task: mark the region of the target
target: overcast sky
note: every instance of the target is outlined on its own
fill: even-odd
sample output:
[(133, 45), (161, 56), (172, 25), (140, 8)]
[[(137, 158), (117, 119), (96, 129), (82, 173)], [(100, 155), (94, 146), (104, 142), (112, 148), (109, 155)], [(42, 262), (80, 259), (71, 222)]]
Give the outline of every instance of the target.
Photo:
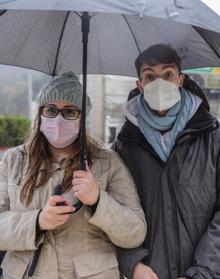
[(220, 0), (202, 0), (203, 2), (211, 8), (217, 13), (220, 15)]

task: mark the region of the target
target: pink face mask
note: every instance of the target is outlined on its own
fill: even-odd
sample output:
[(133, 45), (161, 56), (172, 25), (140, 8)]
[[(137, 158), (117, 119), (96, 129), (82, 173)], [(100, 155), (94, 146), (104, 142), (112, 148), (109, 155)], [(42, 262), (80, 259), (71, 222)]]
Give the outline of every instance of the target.
[(64, 119), (60, 114), (53, 118), (48, 118), (41, 115), (41, 121), (40, 130), (45, 136), (51, 145), (52, 145), (57, 148), (64, 148), (68, 146), (76, 140), (78, 136), (80, 127), (80, 119), (74, 120), (68, 120)]

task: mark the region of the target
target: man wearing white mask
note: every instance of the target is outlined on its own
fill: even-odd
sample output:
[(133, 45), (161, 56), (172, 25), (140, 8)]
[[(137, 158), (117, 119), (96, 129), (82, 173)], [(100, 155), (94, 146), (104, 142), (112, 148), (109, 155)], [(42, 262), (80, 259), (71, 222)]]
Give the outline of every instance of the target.
[(139, 79), (137, 83), (140, 93), (132, 92), (133, 97), (129, 99), (124, 110), (126, 121), (119, 134), (115, 143), (114, 148), (124, 160), (131, 172), (135, 181), (148, 226), (148, 232), (144, 244), (134, 249), (118, 249), (118, 257), (121, 270), (128, 279), (181, 279), (185, 278), (202, 279), (215, 279), (220, 278), (220, 195), (220, 163), (219, 159), (220, 143), (220, 134), (218, 121), (209, 111), (209, 105), (205, 95), (196, 83), (181, 73), (181, 60), (176, 51), (167, 45), (159, 44), (151, 47), (141, 53), (137, 58), (135, 64)]

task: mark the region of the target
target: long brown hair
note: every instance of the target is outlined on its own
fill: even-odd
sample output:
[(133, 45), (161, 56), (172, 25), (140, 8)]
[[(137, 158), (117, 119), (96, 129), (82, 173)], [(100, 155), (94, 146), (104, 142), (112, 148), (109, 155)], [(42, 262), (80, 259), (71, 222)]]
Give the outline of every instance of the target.
[[(27, 206), (31, 203), (33, 196), (35, 190), (45, 185), (48, 181), (52, 174), (52, 155), (50, 152), (48, 141), (40, 130), (41, 118), (39, 109), (39, 112), (35, 119), (33, 131), (31, 135), (28, 139), (25, 148), (27, 152), (27, 157), (28, 163), (25, 182), (22, 188), (20, 198), (22, 203)], [(74, 171), (78, 169), (80, 160), (80, 150), (79, 137), (72, 145), (72, 151), (70, 155), (62, 163), (62, 165), (66, 166), (71, 158), (71, 166), (68, 167), (63, 183), (63, 193), (72, 187), (72, 176)], [(95, 140), (88, 136), (87, 137), (86, 143), (88, 158), (88, 164), (91, 168), (92, 162), (92, 158), (95, 158), (97, 153), (100, 146)], [(39, 170), (43, 167), (42, 171)]]

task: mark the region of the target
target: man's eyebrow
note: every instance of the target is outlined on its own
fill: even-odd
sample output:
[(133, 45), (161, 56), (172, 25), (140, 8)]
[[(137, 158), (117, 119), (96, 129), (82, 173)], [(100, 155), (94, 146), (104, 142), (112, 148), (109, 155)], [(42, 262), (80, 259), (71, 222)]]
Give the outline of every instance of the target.
[[(177, 66), (174, 64), (166, 64), (162, 66), (162, 70), (163, 70), (167, 68), (171, 68), (169, 67), (174, 68)], [(147, 71), (156, 72), (151, 68), (147, 67), (143, 69), (141, 73), (143, 74), (146, 70)]]
[(145, 68), (141, 71), (142, 75), (145, 71), (149, 71), (153, 72), (155, 71), (151, 68), (145, 67), (147, 68)]

